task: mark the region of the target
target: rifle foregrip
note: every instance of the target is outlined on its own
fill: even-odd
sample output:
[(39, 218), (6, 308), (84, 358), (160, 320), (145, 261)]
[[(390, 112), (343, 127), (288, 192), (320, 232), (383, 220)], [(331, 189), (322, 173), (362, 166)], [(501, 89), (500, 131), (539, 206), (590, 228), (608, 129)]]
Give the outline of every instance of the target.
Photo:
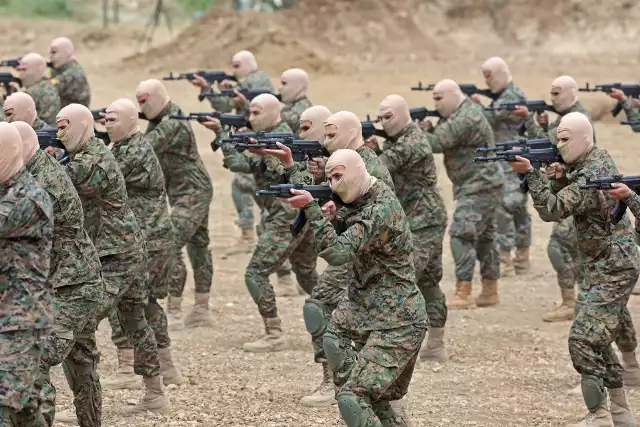
[(303, 209), (299, 209), (296, 216), (293, 220), (290, 225), (290, 230), (294, 238), (300, 233), (307, 223), (307, 219)]
[(617, 202), (613, 209), (611, 213), (611, 219), (613, 224), (617, 224), (624, 216), (626, 212), (627, 206), (623, 201), (617, 201)]
[(623, 106), (622, 102), (618, 101), (611, 111), (611, 113), (613, 117), (617, 117), (620, 112), (622, 111), (623, 107)]

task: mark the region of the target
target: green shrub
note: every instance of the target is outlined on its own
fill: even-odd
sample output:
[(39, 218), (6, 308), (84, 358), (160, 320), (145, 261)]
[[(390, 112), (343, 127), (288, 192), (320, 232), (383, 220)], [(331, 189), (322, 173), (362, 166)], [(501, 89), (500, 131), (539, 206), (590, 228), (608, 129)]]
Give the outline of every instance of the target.
[(69, 0), (0, 0), (0, 7), (6, 10), (6, 12), (27, 17), (40, 17), (63, 18), (71, 18), (79, 9), (71, 7)]

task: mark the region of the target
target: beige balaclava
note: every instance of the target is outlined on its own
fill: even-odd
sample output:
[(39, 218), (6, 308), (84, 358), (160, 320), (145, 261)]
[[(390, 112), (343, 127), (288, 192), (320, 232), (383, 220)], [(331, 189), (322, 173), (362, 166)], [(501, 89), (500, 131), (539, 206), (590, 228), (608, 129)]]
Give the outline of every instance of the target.
[(408, 105), (403, 97), (399, 95), (393, 94), (384, 98), (379, 105), (377, 114), (381, 121), (382, 126), (387, 135), (391, 137), (395, 136), (412, 121)]
[(21, 58), (19, 66), (20, 78), (24, 87), (28, 87), (40, 81), (44, 77), (46, 77), (47, 69), (46, 59), (37, 53), (30, 53)]
[(334, 172), (343, 174), (341, 179), (332, 187), (332, 191), (337, 194), (344, 203), (350, 203), (361, 197), (369, 191), (377, 179), (369, 174), (361, 157), (356, 151), (349, 149), (337, 149), (329, 158), (325, 167), (325, 175), (329, 176)]
[[(325, 122), (325, 137), (323, 144), (330, 154), (340, 149), (347, 149), (356, 150), (364, 144), (362, 137), (362, 126), (358, 117), (353, 113), (346, 111), (341, 111), (331, 115)], [(328, 130), (333, 130), (334, 127), (337, 132), (333, 138), (329, 139), (326, 136)]]
[(578, 102), (578, 86), (576, 81), (570, 76), (565, 75), (557, 78), (552, 82), (551, 88), (552, 92), (558, 92), (557, 95), (551, 95), (551, 101), (556, 112), (561, 113), (570, 109)]
[(296, 101), (306, 96), (309, 82), (309, 78), (307, 74), (304, 70), (297, 68), (294, 68), (285, 70), (281, 76), (282, 87), (280, 91), (282, 102), (289, 103)]
[(3, 107), (7, 122), (22, 121), (26, 122), (32, 125), (37, 117), (37, 112), (35, 103), (32, 97), (28, 94), (24, 92), (15, 92), (8, 97), (5, 101)]
[(140, 82), (136, 89), (136, 97), (147, 95), (146, 101), (139, 103), (141, 111), (147, 119), (151, 120), (155, 119), (170, 102), (170, 97), (164, 85), (158, 79), (151, 79)]
[(56, 116), (56, 122), (58, 123), (64, 120), (68, 121), (67, 127), (63, 130), (58, 130), (58, 137), (69, 153), (75, 153), (79, 147), (94, 136), (94, 122), (92, 114), (90, 110), (84, 106), (79, 104), (70, 104), (62, 109)]
[(50, 58), (54, 68), (59, 68), (74, 59), (74, 48), (73, 44), (71, 40), (65, 37), (60, 37), (53, 40), (50, 46), (50, 50), (55, 50), (55, 53), (51, 53)]
[(299, 119), (300, 125), (306, 121), (310, 122), (310, 127), (308, 131), (304, 132), (301, 131), (299, 137), (305, 140), (316, 140), (322, 143), (324, 140), (324, 123), (332, 114), (329, 109), (323, 106), (317, 105), (318, 106), (313, 106), (307, 109), (301, 114)]
[(249, 118), (253, 131), (262, 131), (273, 128), (275, 126), (281, 121), (280, 112), (280, 102), (273, 94), (260, 94), (251, 101), (250, 106), (251, 110), (254, 110), (256, 106), (260, 113), (255, 116), (252, 112)]
[[(562, 117), (557, 130), (558, 143), (557, 148), (565, 163), (570, 164), (574, 163), (586, 155), (594, 146), (593, 139), (593, 128), (588, 118), (584, 114), (577, 112), (572, 112)], [(567, 142), (562, 142), (561, 138), (569, 138)]]
[(242, 50), (233, 55), (232, 62), (236, 75), (236, 76), (241, 78), (246, 76), (253, 71), (258, 70), (258, 65), (254, 55), (250, 52), (246, 50)]
[(126, 139), (140, 131), (138, 120), (138, 110), (134, 103), (129, 99), (121, 98), (110, 104), (106, 109), (105, 126), (111, 141), (116, 142)]
[(11, 180), (21, 170), (24, 165), (22, 158), (22, 145), (19, 132), (11, 124), (4, 122), (0, 122), (0, 184), (4, 184)]
[[(465, 97), (458, 85), (454, 80), (446, 79), (438, 82), (435, 86), (433, 92), (433, 97), (435, 102), (435, 106), (440, 115), (445, 118), (448, 117), (455, 112), (464, 101)], [(442, 98), (437, 101), (436, 98)]]
[(501, 57), (491, 57), (481, 67), (482, 73), (488, 73), (489, 77), (485, 78), (485, 81), (492, 93), (501, 93), (512, 80), (512, 77), (507, 63)]
[(39, 144), (37, 135), (34, 129), (28, 123), (20, 121), (15, 121), (10, 124), (19, 132), (21, 138), (22, 144), (22, 155), (23, 163), (26, 165), (29, 161), (35, 154), (39, 148)]

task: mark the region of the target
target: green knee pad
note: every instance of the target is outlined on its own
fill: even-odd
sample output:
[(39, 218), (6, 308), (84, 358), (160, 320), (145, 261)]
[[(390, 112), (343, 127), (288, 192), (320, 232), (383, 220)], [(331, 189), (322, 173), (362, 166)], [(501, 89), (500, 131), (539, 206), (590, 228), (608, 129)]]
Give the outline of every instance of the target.
[(566, 268), (563, 254), (560, 249), (556, 245), (549, 244), (547, 247), (547, 253), (550, 261), (555, 271), (561, 271)]
[(363, 409), (360, 404), (359, 398), (353, 392), (340, 392), (337, 397), (337, 401), (340, 413), (347, 426), (348, 427), (364, 427), (368, 418), (374, 415), (372, 408)]
[(311, 334), (314, 339), (323, 335), (327, 328), (328, 323), (324, 311), (324, 305), (319, 300), (311, 299), (307, 299), (303, 307), (303, 317), (307, 331)]
[(435, 287), (426, 288), (422, 289), (423, 297), (426, 302), (432, 301), (436, 301), (441, 299), (445, 297), (439, 286), (435, 286)]
[(338, 370), (344, 360), (346, 356), (345, 352), (340, 348), (341, 339), (333, 333), (328, 332), (324, 334), (323, 341), (323, 345), (325, 353), (325, 356), (330, 366), (334, 372)]
[(582, 375), (581, 382), (581, 386), (584, 402), (590, 412), (595, 412), (596, 410), (601, 404), (606, 397), (604, 387), (602, 380), (597, 377), (590, 375)]
[(251, 296), (255, 303), (256, 304), (258, 304), (262, 296), (262, 293), (259, 286), (255, 281), (245, 278), (245, 282), (248, 290)]
[(465, 254), (464, 240), (459, 237), (455, 236), (451, 236), (450, 241), (450, 246), (454, 260), (454, 261), (459, 260), (463, 258)]

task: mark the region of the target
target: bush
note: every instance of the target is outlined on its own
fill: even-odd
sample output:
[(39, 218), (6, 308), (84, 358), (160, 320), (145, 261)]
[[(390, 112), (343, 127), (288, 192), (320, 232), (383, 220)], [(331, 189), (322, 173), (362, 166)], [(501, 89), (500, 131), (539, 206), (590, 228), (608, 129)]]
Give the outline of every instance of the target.
[(0, 0), (0, 8), (4, 9), (6, 12), (28, 17), (72, 18), (78, 10), (77, 8), (72, 8), (68, 0)]

